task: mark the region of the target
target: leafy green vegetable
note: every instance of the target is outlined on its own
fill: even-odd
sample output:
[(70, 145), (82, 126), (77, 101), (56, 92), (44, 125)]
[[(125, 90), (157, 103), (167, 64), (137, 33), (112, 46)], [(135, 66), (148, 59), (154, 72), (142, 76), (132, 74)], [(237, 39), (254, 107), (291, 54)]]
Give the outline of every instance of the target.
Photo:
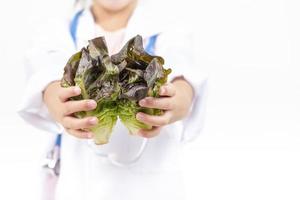
[(138, 101), (148, 96), (159, 97), (158, 92), (160, 87), (167, 82), (167, 76), (171, 73), (171, 69), (167, 70), (163, 68), (164, 60), (162, 57), (149, 55), (143, 48), (143, 41), (142, 37), (138, 35), (127, 42), (120, 52), (110, 57), (109, 55), (104, 37), (100, 37), (89, 41), (89, 45), (71, 57), (64, 68), (64, 75), (61, 82), (61, 87), (79, 86), (81, 89), (81, 95), (71, 98), (71, 100), (94, 99), (97, 103), (97, 108), (92, 111), (74, 113), (76, 117), (81, 118), (88, 116), (96, 116), (100, 122), (90, 130), (95, 134), (94, 140), (96, 144), (104, 144), (108, 142), (116, 122), (119, 117), (122, 122), (128, 129), (130, 133), (134, 135), (141, 129), (151, 129), (152, 127), (137, 120), (135, 116), (138, 112), (142, 112), (153, 115), (158, 115), (162, 114), (162, 110), (139, 107)]

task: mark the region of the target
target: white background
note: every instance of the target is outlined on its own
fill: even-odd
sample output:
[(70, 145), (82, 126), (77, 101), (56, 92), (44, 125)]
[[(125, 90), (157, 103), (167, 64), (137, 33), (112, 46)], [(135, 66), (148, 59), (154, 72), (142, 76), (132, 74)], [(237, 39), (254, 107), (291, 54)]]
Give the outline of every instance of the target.
[[(206, 121), (204, 131), (197, 140), (184, 148), (183, 156), (188, 200), (207, 200), (222, 199), (239, 200), (244, 199), (269, 200), (300, 200), (300, 194), (300, 38), (300, 2), (296, 0), (225, 0), (194, 1), (189, 0), (182, 11), (190, 15), (197, 34), (198, 67), (209, 73), (209, 94)], [(24, 82), (22, 60), (24, 52), (30, 41), (30, 35), (34, 30), (35, 25), (54, 15), (64, 15), (69, 12), (71, 0), (56, 0), (48, 1), (44, 0), (10, 1), (1, 0), (0, 13), (0, 45), (1, 71), (0, 88), (1, 94), (0, 115), (0, 199), (36, 199), (38, 179), (36, 172), (43, 147), (46, 142), (43, 134), (21, 121), (15, 113), (22, 91)]]

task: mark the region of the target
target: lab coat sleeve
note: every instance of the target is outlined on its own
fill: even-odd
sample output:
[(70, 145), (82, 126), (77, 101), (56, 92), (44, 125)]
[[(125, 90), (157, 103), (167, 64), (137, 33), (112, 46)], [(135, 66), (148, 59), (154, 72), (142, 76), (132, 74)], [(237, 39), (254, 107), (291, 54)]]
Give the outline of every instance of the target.
[(48, 26), (39, 29), (34, 40), (33, 44), (26, 53), (25, 64), (26, 83), (23, 96), (17, 113), (27, 122), (37, 128), (50, 132), (57, 133), (61, 133), (63, 130), (62, 126), (55, 122), (50, 115), (43, 101), (43, 92), (47, 85), (53, 81), (61, 79), (64, 66), (70, 56), (69, 50), (72, 46), (67, 30), (63, 24), (54, 22), (50, 22), (44, 25)]
[(188, 32), (187, 29), (182, 28), (178, 30), (174, 29), (170, 32), (164, 32), (159, 35), (157, 43), (156, 50), (157, 55), (162, 55), (165, 59), (165, 68), (171, 68), (172, 72), (169, 77), (170, 82), (177, 77), (182, 77), (192, 85), (194, 94), (192, 104), (190, 108), (189, 114), (184, 119), (179, 122), (182, 126), (181, 133), (179, 137), (181, 142), (185, 143), (193, 140), (199, 135), (203, 128), (204, 124), (205, 111), (207, 94), (207, 85), (208, 75), (204, 72), (202, 68), (196, 64), (195, 60), (194, 45), (194, 37), (192, 32)]

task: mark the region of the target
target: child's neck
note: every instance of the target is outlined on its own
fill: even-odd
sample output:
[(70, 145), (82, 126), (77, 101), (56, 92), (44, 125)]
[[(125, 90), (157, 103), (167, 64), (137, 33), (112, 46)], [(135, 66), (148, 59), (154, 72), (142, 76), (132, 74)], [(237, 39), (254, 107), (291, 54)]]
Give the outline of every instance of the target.
[(113, 32), (126, 27), (130, 17), (134, 10), (136, 5), (136, 1), (132, 1), (129, 5), (120, 10), (116, 11), (114, 11), (108, 10), (102, 7), (102, 6), (95, 3), (92, 7), (91, 9), (96, 23), (102, 27), (105, 31)]

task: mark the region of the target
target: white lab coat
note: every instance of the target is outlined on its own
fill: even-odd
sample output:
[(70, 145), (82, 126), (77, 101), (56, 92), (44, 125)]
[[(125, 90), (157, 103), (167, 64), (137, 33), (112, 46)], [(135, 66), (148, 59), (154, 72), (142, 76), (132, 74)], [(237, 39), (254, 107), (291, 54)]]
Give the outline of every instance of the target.
[[(183, 76), (192, 84), (195, 94), (192, 107), (188, 117), (181, 121), (165, 127), (158, 136), (149, 140), (142, 156), (134, 166), (120, 167), (114, 165), (106, 159), (95, 154), (95, 147), (91, 147), (86, 140), (77, 139), (67, 134), (63, 133), (61, 152), (61, 171), (55, 196), (57, 200), (64, 200), (68, 199), (77, 200), (154, 200), (164, 200), (168, 199), (177, 200), (185, 199), (180, 168), (179, 153), (182, 143), (193, 139), (200, 133), (203, 123), (204, 106), (206, 85), (206, 76), (200, 70), (201, 66), (196, 66), (193, 62), (193, 38), (185, 24), (158, 10), (153, 10), (148, 6), (140, 4), (135, 11), (129, 22), (126, 32), (124, 43), (137, 34), (142, 35), (146, 41), (151, 35), (159, 33), (156, 45), (156, 54), (164, 57), (166, 62), (165, 66), (173, 69), (170, 80), (177, 76)], [(87, 44), (87, 40), (95, 37), (95, 24), (90, 11), (86, 9), (79, 21), (77, 34), (78, 44), (78, 49), (75, 48), (69, 33), (69, 20), (53, 20), (49, 23), (45, 23), (45, 26), (35, 39), (35, 43), (28, 53), (26, 65), (26, 70), (28, 79), (24, 98), (19, 113), (27, 122), (38, 128), (55, 133), (63, 132), (61, 126), (52, 120), (42, 100), (42, 91), (51, 81), (61, 79), (63, 72), (63, 68), (70, 56), (79, 49)], [(97, 147), (98, 151), (114, 153), (120, 160), (135, 155), (140, 147), (142, 138), (135, 136), (129, 136), (126, 129), (118, 122), (108, 145)]]

